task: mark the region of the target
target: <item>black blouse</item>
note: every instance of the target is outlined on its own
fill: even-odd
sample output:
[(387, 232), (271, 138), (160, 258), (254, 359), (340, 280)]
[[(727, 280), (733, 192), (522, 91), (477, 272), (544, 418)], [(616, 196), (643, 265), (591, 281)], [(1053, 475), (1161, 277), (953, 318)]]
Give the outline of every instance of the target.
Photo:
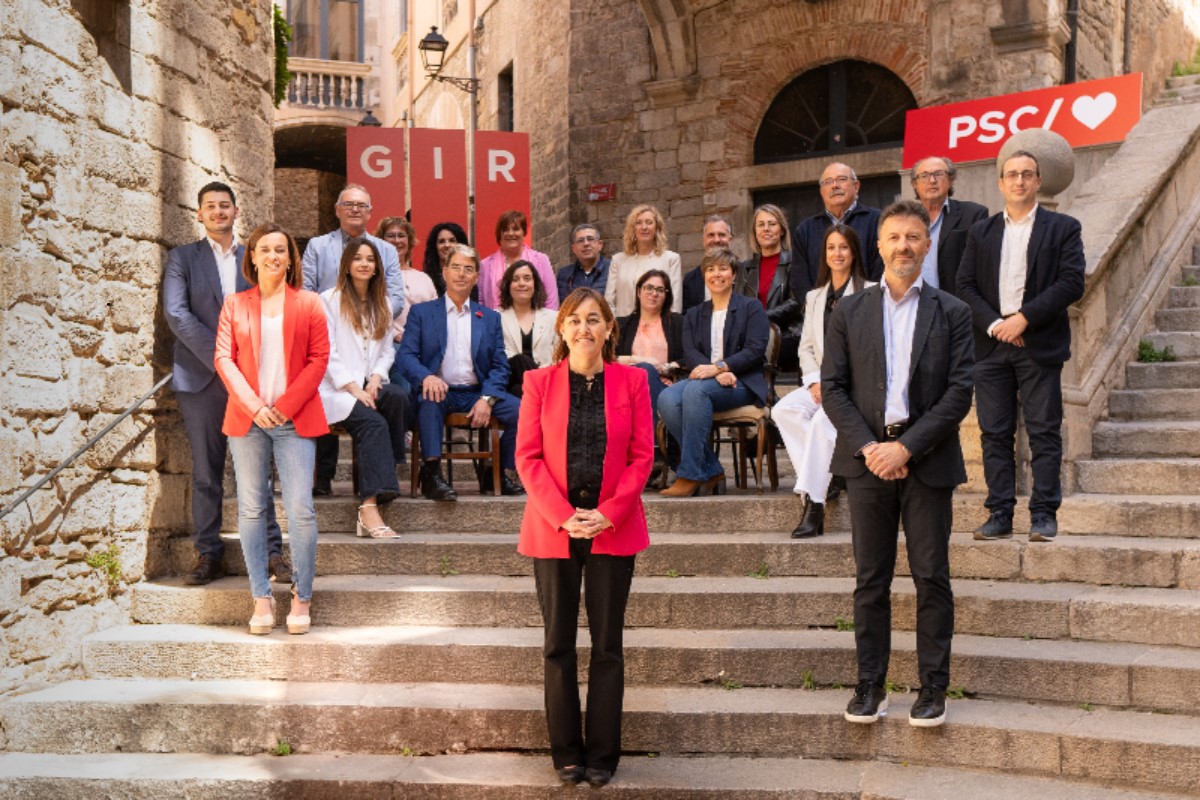
[(521, 346), (523, 354), (532, 357), (533, 353), (533, 331), (532, 328), (527, 332), (522, 330), (521, 337)]
[(567, 435), (567, 463), (568, 501), (576, 508), (593, 509), (597, 507), (603, 474), (603, 463), (607, 440), (604, 398), (603, 372), (599, 372), (590, 381), (580, 374), (570, 371), (570, 404)]
[(828, 327), (833, 311), (842, 297), (850, 283), (848, 279), (841, 287), (835, 290), (830, 282), (825, 303), (825, 311), (823, 319), (824, 333), (828, 335)]

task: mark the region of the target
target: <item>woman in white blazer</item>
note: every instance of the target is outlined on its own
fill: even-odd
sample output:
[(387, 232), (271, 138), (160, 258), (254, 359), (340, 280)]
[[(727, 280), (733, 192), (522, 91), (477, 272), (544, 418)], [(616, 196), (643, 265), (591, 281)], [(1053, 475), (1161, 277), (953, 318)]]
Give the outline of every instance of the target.
[(510, 368), (509, 393), (519, 398), (522, 394), (524, 375), (526, 371), (550, 365), (553, 361), (554, 348), (557, 341), (555, 330), (557, 312), (547, 308), (547, 288), (540, 275), (530, 262), (519, 259), (506, 269), (499, 283), (500, 315), (505, 349)]
[(346, 244), (340, 264), (337, 285), (321, 294), (329, 330), (330, 358), (319, 392), (328, 424), (339, 423), (353, 438), (358, 463), (359, 505), (356, 532), (359, 537), (394, 538), (399, 535), (384, 523), (378, 507), (394, 500), (400, 493), (395, 465), (403, 463), (408, 399), (405, 392), (387, 380), (394, 357), (390, 310), (380, 254), (369, 240), (355, 237)]
[(779, 430), (797, 475), (795, 493), (806, 497), (800, 522), (792, 533), (792, 538), (806, 538), (823, 535), (824, 530), (824, 504), (830, 491), (832, 477), (829, 467), (836, 440), (836, 430), (822, 408), (820, 382), (825, 333), (829, 318), (841, 298), (871, 285), (866, 280), (860, 242), (854, 230), (847, 225), (835, 224), (827, 230), (824, 238), (816, 287), (806, 294), (806, 309), (798, 353), (802, 386), (790, 393), (772, 408), (772, 418)]

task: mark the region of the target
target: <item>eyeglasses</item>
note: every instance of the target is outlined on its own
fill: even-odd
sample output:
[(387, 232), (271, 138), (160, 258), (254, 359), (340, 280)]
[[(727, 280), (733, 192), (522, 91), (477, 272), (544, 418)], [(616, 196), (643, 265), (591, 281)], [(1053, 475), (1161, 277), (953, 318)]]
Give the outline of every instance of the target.
[(585, 244), (592, 244), (600, 240), (595, 236), (585, 236), (574, 239), (574, 244), (578, 245)]
[(854, 180), (849, 176), (842, 175), (823, 179), (818, 183), (822, 187), (827, 187), (836, 183), (838, 185), (845, 185)]
[(345, 202), (339, 201), (336, 205), (350, 211), (365, 211), (371, 209), (371, 203), (355, 202)]
[(1008, 182), (1015, 182), (1020, 179), (1026, 182), (1032, 181), (1039, 174), (1032, 170), (1016, 171), (1014, 170), (1003, 173), (1003, 179)]
[(937, 170), (935, 171), (923, 172), (915, 174), (912, 180), (919, 181), (941, 180), (949, 176), (950, 173), (946, 170)]
[(451, 264), (445, 267), (445, 272), (459, 272), (467, 275), (471, 275), (477, 273), (477, 268), (473, 265)]
[(664, 287), (648, 285), (643, 285), (641, 289), (643, 293), (654, 295), (665, 296), (667, 289)]

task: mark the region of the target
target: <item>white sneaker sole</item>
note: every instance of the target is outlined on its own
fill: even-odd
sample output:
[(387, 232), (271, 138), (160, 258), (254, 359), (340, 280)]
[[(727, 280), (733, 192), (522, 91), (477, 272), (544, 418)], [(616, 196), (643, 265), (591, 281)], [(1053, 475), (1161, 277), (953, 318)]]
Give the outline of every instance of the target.
[(887, 716), (888, 701), (886, 697), (881, 702), (875, 715), (853, 715), (848, 712), (844, 712), (844, 719), (848, 722), (859, 724), (871, 724), (876, 722), (881, 718)]
[(923, 719), (914, 718), (910, 716), (909, 721), (910, 727), (929, 728), (939, 727), (944, 724), (946, 716), (943, 711), (943, 714), (935, 718)]

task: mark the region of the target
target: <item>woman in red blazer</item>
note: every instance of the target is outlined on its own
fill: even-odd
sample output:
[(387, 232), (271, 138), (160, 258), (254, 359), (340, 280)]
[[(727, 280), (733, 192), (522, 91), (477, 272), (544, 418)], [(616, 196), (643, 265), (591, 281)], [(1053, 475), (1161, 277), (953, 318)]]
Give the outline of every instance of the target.
[(256, 608), (249, 624), (251, 634), (269, 634), (275, 623), (275, 608), (269, 580), (266, 544), (266, 510), (273, 501), (269, 466), (274, 456), (289, 524), (289, 543), (293, 565), (293, 600), (286, 620), (289, 633), (306, 633), (310, 625), (310, 604), (316, 556), (316, 518), (311, 495), (315, 453), (315, 437), (329, 432), (318, 388), (326, 370), (330, 350), (326, 320), (319, 295), (298, 289), (303, 281), (300, 254), (293, 239), (277, 225), (269, 223), (256, 229), (248, 240), (242, 270), (252, 289), (227, 297), (219, 319), (214, 364), (229, 394), (223, 430), (229, 439), (237, 480), (239, 535)]
[[(556, 365), (526, 372), (517, 433), (516, 466), (528, 494), (519, 540), (519, 553), (535, 558), (534, 572), (545, 629), (544, 656), (546, 709), (553, 762), (561, 781), (602, 786), (610, 780), (619, 760), (624, 671), (622, 643), (625, 611), (637, 553), (648, 547), (649, 540), (641, 494), (653, 464), (653, 425), (645, 371), (616, 363), (617, 330), (613, 313), (601, 294), (583, 287), (572, 292), (561, 304), (556, 323)], [(586, 601), (591, 639), (586, 737), (582, 730), (577, 675), (576, 637), (581, 581), (587, 571)]]

